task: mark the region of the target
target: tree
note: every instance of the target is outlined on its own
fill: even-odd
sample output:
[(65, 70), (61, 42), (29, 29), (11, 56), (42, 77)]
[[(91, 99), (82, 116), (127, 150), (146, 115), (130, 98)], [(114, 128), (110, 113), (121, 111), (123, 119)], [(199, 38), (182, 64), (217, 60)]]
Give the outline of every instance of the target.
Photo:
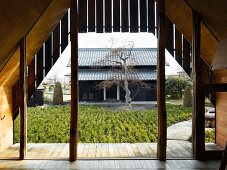
[(177, 99), (182, 99), (182, 97), (184, 93), (184, 91), (187, 86), (191, 87), (191, 82), (189, 78), (186, 78), (174, 76), (169, 76), (166, 80), (166, 96), (170, 99), (176, 100)]
[(192, 98), (191, 87), (187, 86), (184, 93), (183, 103), (184, 107), (191, 107), (192, 105)]
[(54, 89), (53, 100), (53, 104), (57, 105), (62, 104), (63, 104), (63, 95), (62, 91), (61, 84), (58, 80), (56, 83), (55, 81)]
[(112, 39), (111, 47), (108, 54), (101, 60), (97, 62), (102, 63), (111, 63), (112, 67), (110, 68), (110, 72), (115, 73), (117, 74), (112, 74), (110, 75), (114, 75), (108, 79), (103, 81), (99, 84), (97, 86), (98, 89), (107, 88), (109, 88), (117, 84), (121, 86), (124, 89), (125, 93), (125, 102), (127, 105), (131, 105), (131, 102), (133, 97), (131, 97), (131, 92), (129, 88), (129, 82), (130, 82), (134, 85), (135, 85), (139, 88), (143, 87), (148, 88), (149, 86), (145, 83), (139, 80), (132, 80), (129, 75), (134, 71), (133, 66), (134, 62), (132, 52), (134, 46), (134, 42), (130, 41), (126, 43), (120, 47), (116, 48), (113, 47), (115, 43)]

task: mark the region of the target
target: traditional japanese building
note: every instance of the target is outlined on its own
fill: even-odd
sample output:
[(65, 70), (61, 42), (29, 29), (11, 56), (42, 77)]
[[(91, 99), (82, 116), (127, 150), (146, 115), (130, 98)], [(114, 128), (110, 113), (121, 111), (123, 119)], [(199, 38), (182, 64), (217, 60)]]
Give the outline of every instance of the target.
[[(109, 101), (114, 102), (118, 101), (124, 102), (125, 98), (125, 92), (122, 85), (123, 79), (123, 70), (120, 65), (114, 62), (109, 61), (105, 61), (105, 59), (110, 52), (110, 49), (100, 48), (84, 48), (79, 50), (78, 57), (79, 63), (79, 68), (78, 72), (79, 78), (79, 101)], [(128, 61), (128, 67), (132, 67), (127, 75), (127, 79), (129, 83), (129, 87), (131, 94), (132, 101), (156, 101), (156, 78), (157, 52), (157, 48), (134, 48)], [(102, 89), (98, 87), (102, 81), (106, 80), (117, 82), (111, 87), (106, 89), (105, 84)], [(68, 65), (71, 66), (71, 59)]]

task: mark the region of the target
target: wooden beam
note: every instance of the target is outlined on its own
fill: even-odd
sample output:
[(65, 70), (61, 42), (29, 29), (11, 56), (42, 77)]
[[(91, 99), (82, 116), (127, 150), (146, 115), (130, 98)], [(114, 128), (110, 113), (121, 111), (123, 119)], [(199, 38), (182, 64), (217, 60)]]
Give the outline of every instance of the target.
[(193, 154), (194, 158), (199, 160), (203, 159), (205, 150), (205, 129), (204, 125), (205, 119), (205, 96), (203, 86), (203, 82), (201, 62), (200, 54), (201, 36), (201, 27), (200, 18), (198, 14), (194, 11), (193, 12), (193, 16), (192, 47), (192, 69), (193, 89), (193, 98), (192, 129), (192, 134)]
[(99, 33), (103, 33), (103, 0), (96, 0), (96, 32)]
[(138, 0), (130, 0), (130, 32), (138, 32), (139, 28), (138, 30)]
[(95, 32), (95, 0), (89, 0), (88, 3), (88, 31), (91, 32)]
[(77, 17), (77, 7), (77, 1), (75, 0), (70, 0), (70, 16), (71, 22), (70, 27), (71, 49), (71, 108), (70, 127), (70, 148), (69, 153), (70, 153), (69, 157), (70, 161), (75, 161), (77, 158), (77, 152), (78, 138), (77, 133), (78, 135), (78, 37), (77, 22), (78, 24)]
[(113, 3), (113, 32), (120, 32), (120, 0), (114, 0)]
[(87, 0), (78, 0), (78, 14), (79, 20), (78, 18), (79, 32), (82, 33), (86, 33), (87, 31)]
[(28, 75), (27, 79), (28, 87), (28, 98), (30, 99), (34, 92), (35, 92), (35, 87), (36, 89), (35, 84), (35, 57), (34, 57), (31, 62), (28, 66)]
[(121, 2), (121, 18), (122, 32), (128, 32), (129, 30), (129, 21), (128, 6), (128, 0), (124, 0), (122, 1)]
[(105, 0), (105, 32), (112, 32), (112, 0)]
[(166, 142), (167, 138), (166, 113), (165, 94), (165, 0), (159, 0), (157, 1), (158, 13), (158, 49), (157, 68), (157, 96), (158, 116), (158, 133), (159, 131), (158, 138), (158, 142), (157, 155), (159, 160), (166, 160)]
[(205, 92), (227, 92), (227, 84), (221, 83), (218, 83), (214, 84), (208, 84), (204, 85), (204, 88)]
[(149, 0), (148, 3), (148, 32), (153, 32), (151, 33), (155, 34), (155, 4), (154, 0)]
[(20, 42), (20, 74), (19, 89), (20, 97), (19, 95), (20, 105), (20, 149), (19, 158), (22, 160), (26, 158), (27, 148), (27, 76), (26, 57), (26, 39), (27, 38), (23, 37)]
[(147, 32), (147, 1), (145, 0), (141, 0), (138, 2), (140, 2), (139, 6), (140, 10), (140, 32)]
[(190, 66), (190, 43), (185, 39), (187, 38), (183, 37), (183, 68), (186, 73), (190, 76), (190, 71), (191, 73)]

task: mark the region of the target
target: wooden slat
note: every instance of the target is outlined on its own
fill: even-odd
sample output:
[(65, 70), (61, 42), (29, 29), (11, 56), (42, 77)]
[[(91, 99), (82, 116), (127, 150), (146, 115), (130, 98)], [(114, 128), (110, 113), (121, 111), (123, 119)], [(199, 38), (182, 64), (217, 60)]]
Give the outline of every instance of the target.
[(158, 11), (158, 46), (157, 67), (157, 97), (158, 117), (158, 133), (159, 131), (158, 140), (158, 147), (157, 151), (158, 159), (161, 160), (166, 160), (167, 133), (166, 116), (165, 92), (165, 42), (165, 0), (159, 0), (157, 1)]
[(173, 24), (169, 19), (167, 16), (165, 19), (166, 35), (167, 33), (166, 38), (166, 48), (171, 55), (174, 56), (174, 43), (173, 34), (174, 36), (173, 32), (174, 34), (173, 29)]
[(84, 33), (87, 32), (87, 0), (78, 0), (78, 15), (79, 19), (78, 17), (79, 31), (80, 33)]
[(148, 0), (148, 32), (153, 32), (151, 33), (155, 34), (155, 5), (154, 0)]
[(176, 28), (178, 27), (175, 27), (175, 58), (179, 65), (182, 66), (182, 36), (181, 32)]
[(103, 33), (103, 0), (96, 0), (96, 32), (99, 33)]
[(95, 32), (95, 0), (89, 0), (88, 3), (88, 31), (91, 32)]
[(113, 0), (113, 31), (116, 32), (120, 32), (120, 0)]
[(50, 70), (52, 66), (52, 33), (48, 38), (45, 43), (45, 75), (47, 75)]
[(71, 0), (70, 3), (70, 15), (71, 21), (70, 30), (71, 48), (71, 107), (70, 126), (70, 144), (69, 157), (70, 161), (74, 161), (77, 159), (78, 139), (78, 83), (78, 39), (77, 20), (77, 16), (73, 14), (77, 13), (77, 1), (75, 0)]
[(105, 32), (112, 32), (112, 0), (105, 0)]
[(147, 1), (145, 0), (140, 0), (140, 32), (147, 32)]
[(201, 31), (201, 25), (199, 16), (194, 10), (193, 13), (193, 23), (192, 44), (192, 70), (193, 90), (193, 103), (192, 118), (192, 122), (193, 132), (192, 130), (193, 155), (195, 159), (203, 159), (205, 150), (205, 128), (204, 124), (205, 120), (205, 99), (203, 85), (203, 78), (201, 74), (202, 72), (201, 62), (200, 55), (200, 51)]
[(190, 55), (190, 43), (185, 39), (187, 38), (183, 37), (183, 68), (186, 73), (190, 76), (190, 60), (191, 62)]
[(68, 12), (66, 12), (66, 13), (62, 19), (61, 22), (61, 53), (63, 53), (63, 51), (64, 51), (68, 44)]
[(130, 0), (130, 32), (138, 32), (138, 0)]
[(60, 53), (60, 24), (58, 24), (53, 32), (53, 64), (56, 62), (59, 57)]
[(129, 30), (129, 21), (128, 6), (128, 0), (124, 0), (122, 1), (121, 2), (121, 18), (122, 32), (128, 32)]
[(18, 80), (13, 87), (13, 120), (15, 120), (19, 113), (19, 80)]
[(38, 52), (36, 57), (37, 65), (36, 77), (37, 81), (37, 87), (39, 86), (42, 81), (44, 77), (43, 70), (44, 72), (43, 67), (43, 45)]
[(26, 39), (27, 38), (23, 37), (20, 43), (20, 73), (19, 90), (20, 94), (19, 98), (20, 104), (20, 149), (19, 158), (22, 160), (26, 158), (27, 148), (27, 76), (26, 51)]
[(28, 98), (30, 98), (33, 94), (35, 91), (35, 57), (34, 57), (31, 62), (28, 66), (28, 79), (27, 77), (28, 83)]

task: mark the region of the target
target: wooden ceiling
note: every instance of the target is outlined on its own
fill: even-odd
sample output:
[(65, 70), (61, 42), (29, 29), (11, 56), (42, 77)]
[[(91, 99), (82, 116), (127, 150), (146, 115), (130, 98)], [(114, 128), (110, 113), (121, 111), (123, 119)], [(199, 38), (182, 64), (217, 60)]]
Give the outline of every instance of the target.
[(227, 38), (227, 1), (225, 0), (185, 0), (190, 6), (193, 9), (199, 13), (204, 23), (214, 35), (218, 40), (221, 40), (223, 38)]
[(33, 0), (31, 1), (23, 0), (17, 1), (19, 0), (4, 0), (1, 1), (0, 10), (0, 46), (0, 86), (13, 86), (18, 78), (19, 70), (18, 68), (19, 64), (19, 43), (21, 38), (26, 35), (27, 39), (27, 63), (29, 63), (41, 46), (45, 41), (51, 32), (58, 23), (68, 9), (69, 5), (69, 0)]
[(18, 45), (20, 39), (27, 34), (32, 27), (36, 22), (42, 13), (47, 7), (51, 1), (52, 0), (34, 0), (30, 1), (24, 0), (2, 0), (1, 2), (0, 9), (1, 13), (0, 18), (0, 52), (0, 71), (6, 63), (9, 58), (16, 49)]

